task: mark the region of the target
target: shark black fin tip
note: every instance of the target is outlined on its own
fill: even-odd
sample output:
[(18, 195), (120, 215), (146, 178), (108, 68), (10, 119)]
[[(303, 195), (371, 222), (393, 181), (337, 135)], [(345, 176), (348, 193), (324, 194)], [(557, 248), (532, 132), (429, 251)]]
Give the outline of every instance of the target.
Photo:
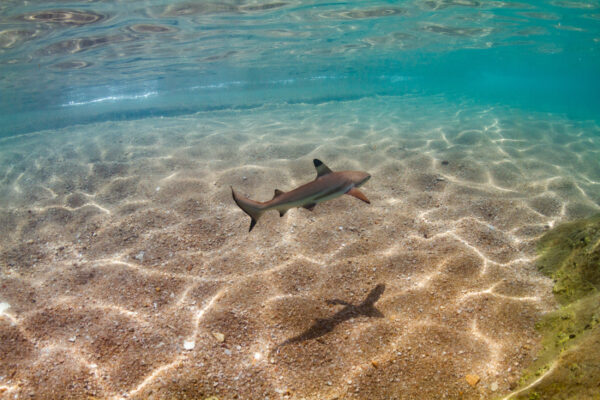
[(328, 167), (321, 161), (318, 159), (313, 159), (313, 162), (317, 172), (317, 178), (330, 173), (333, 171)]
[(252, 230), (256, 224), (257, 221), (253, 218), (251, 220), (250, 229), (249, 227), (249, 232), (252, 231)]

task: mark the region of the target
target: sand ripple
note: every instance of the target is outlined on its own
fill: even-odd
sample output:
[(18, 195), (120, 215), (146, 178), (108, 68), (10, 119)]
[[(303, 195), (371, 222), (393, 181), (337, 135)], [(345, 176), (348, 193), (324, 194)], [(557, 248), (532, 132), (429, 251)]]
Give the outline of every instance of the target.
[[(521, 371), (535, 356), (539, 339), (533, 326), (541, 314), (553, 308), (551, 282), (536, 271), (534, 241), (556, 223), (599, 212), (600, 206), (599, 127), (546, 115), (529, 116), (503, 109), (472, 110), (458, 114), (443, 106), (421, 119), (418, 100), (381, 98), (342, 103), (272, 107), (250, 112), (214, 114), (82, 126), (2, 140), (0, 156), (0, 261), (2, 290), (0, 294), (0, 393), (19, 397), (48, 398), (95, 396), (101, 398), (203, 398), (212, 395), (227, 398), (426, 398), (491, 396), (493, 382), (503, 394), (515, 386)], [(271, 197), (274, 188), (288, 190), (315, 177), (311, 160), (317, 156), (334, 169), (364, 169), (374, 176), (364, 189), (373, 204), (367, 205), (347, 196), (318, 206), (314, 211), (294, 210), (282, 217), (267, 213), (249, 235), (247, 217), (232, 203), (229, 185), (259, 201)], [(478, 374), (482, 381), (474, 389), (463, 379), (466, 374)], [(437, 2), (435, 9), (465, 2)]]

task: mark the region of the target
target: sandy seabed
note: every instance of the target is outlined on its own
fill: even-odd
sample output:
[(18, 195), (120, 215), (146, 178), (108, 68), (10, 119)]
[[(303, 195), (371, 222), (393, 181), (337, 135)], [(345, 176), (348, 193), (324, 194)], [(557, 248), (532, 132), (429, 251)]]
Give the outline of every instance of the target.
[[(593, 122), (573, 121), (563, 117), (411, 99), (380, 98), (315, 105), (287, 105), (177, 117), (102, 123), (41, 132), (0, 141), (0, 398), (207, 399), (388, 399), (487, 398), (508, 396), (516, 387), (521, 372), (535, 358), (540, 339), (534, 323), (555, 307), (551, 281), (537, 272), (535, 242), (552, 225), (600, 212), (600, 128)], [(248, 234), (249, 218), (232, 202), (230, 187), (258, 201), (272, 198), (274, 188), (286, 191), (315, 178), (312, 158), (319, 158), (334, 170), (367, 170), (373, 178), (361, 189), (371, 201), (370, 206), (348, 195), (319, 205), (313, 211), (294, 209), (281, 218), (275, 211), (265, 214)], [(475, 375), (479, 381), (471, 386), (464, 377)]]

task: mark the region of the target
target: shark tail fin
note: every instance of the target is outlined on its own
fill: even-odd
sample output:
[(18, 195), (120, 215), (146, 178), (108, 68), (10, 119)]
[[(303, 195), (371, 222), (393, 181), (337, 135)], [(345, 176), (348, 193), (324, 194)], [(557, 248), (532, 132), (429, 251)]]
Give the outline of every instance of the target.
[(231, 186), (232, 196), (235, 202), (245, 213), (251, 217), (251, 222), (250, 226), (249, 231), (251, 231), (255, 225), (258, 219), (260, 218), (264, 211), (264, 207), (262, 203), (246, 198), (236, 193)]

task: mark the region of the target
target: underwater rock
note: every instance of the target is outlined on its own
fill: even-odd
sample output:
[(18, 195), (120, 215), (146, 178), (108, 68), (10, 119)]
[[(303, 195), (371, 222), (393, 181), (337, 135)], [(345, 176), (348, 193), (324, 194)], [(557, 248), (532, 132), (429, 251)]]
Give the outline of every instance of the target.
[(195, 341), (192, 340), (190, 341), (185, 340), (183, 346), (185, 350), (193, 350), (195, 347)]
[(514, 399), (595, 398), (600, 397), (600, 312), (600, 214), (593, 217), (564, 224), (546, 233), (540, 240), (538, 245), (539, 259), (538, 265), (541, 272), (552, 278), (555, 283), (553, 290), (561, 308), (545, 316), (536, 326), (542, 335), (542, 349), (538, 355), (537, 361), (533, 363), (521, 378), (522, 389), (516, 390)]
[(472, 374), (468, 374), (464, 377), (467, 382), (471, 387), (475, 387), (479, 382), (480, 381), (480, 377), (477, 375)]
[(212, 334), (218, 342), (224, 342), (225, 337), (223, 333), (218, 332), (214, 331), (216, 332), (212, 332)]

